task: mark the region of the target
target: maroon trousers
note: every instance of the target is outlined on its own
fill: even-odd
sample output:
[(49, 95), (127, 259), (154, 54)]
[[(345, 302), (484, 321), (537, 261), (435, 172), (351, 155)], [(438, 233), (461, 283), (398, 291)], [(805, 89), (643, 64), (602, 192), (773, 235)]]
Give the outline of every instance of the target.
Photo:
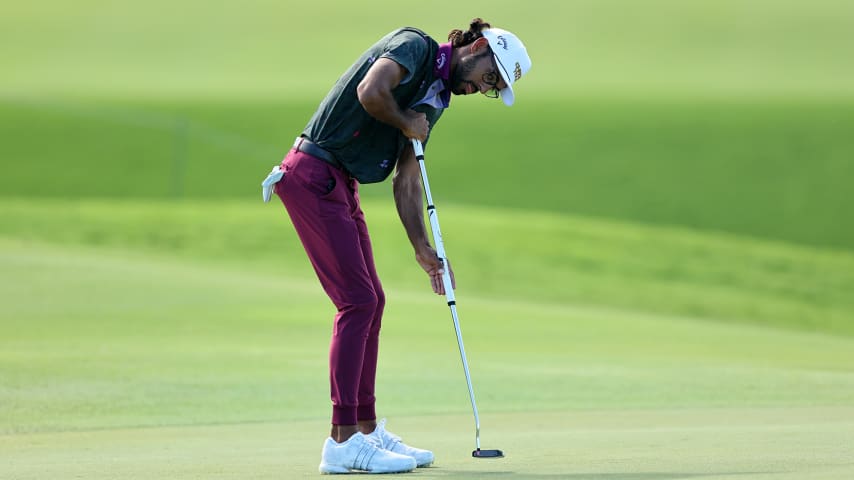
[(358, 197), (358, 182), (340, 170), (311, 155), (291, 149), (281, 164), (286, 175), (276, 185), (276, 192), (284, 204), (306, 252), (325, 291), (337, 309), (334, 321), (329, 356), (331, 396), (333, 406), (332, 425), (356, 425), (358, 420), (376, 420), (374, 392), (380, 328), (385, 299), (381, 284), (376, 272), (369, 235)]

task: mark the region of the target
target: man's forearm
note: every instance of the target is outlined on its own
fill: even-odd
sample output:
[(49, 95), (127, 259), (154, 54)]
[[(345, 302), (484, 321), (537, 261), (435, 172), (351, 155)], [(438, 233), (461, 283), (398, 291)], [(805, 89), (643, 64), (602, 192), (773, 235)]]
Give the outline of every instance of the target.
[(404, 131), (407, 127), (407, 120), (404, 113), (397, 103), (392, 93), (392, 89), (397, 86), (405, 74), (405, 70), (392, 60), (382, 58), (377, 61), (357, 87), (356, 91), (358, 99), (367, 113), (382, 122)]
[(426, 140), (430, 127), (425, 114), (403, 109), (398, 105), (392, 93), (393, 89), (398, 86), (404, 77), (406, 70), (394, 61), (386, 58), (380, 58), (370, 69), (364, 78), (357, 87), (357, 98), (367, 113), (378, 120), (399, 129), (406, 138), (417, 138), (422, 141)]
[(399, 216), (412, 246), (418, 255), (426, 247), (430, 247), (424, 220), (422, 192), (422, 187), (416, 176), (415, 180), (411, 177), (403, 178), (398, 174), (393, 181), (393, 188), (395, 201)]
[(396, 102), (390, 91), (379, 89), (371, 89), (369, 90), (360, 90), (358, 98), (366, 112), (378, 120), (403, 131), (407, 129), (407, 119)]

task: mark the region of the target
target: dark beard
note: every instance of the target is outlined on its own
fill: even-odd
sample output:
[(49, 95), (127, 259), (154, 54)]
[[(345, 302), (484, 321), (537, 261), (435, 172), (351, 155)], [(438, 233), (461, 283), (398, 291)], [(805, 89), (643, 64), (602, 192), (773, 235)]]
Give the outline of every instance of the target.
[(469, 57), (461, 60), (452, 74), (450, 78), (451, 91), (456, 95), (466, 95), (466, 85), (469, 84), (473, 85), (475, 91), (478, 90), (477, 85), (467, 79), (471, 73), (476, 68), (476, 64), (481, 57), (485, 54), (489, 54), (488, 50), (485, 53)]

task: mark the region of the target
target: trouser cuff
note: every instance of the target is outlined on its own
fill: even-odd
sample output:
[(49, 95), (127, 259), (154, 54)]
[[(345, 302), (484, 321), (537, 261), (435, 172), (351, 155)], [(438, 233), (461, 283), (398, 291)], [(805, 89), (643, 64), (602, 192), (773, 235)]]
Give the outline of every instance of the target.
[(360, 405), (357, 409), (357, 421), (367, 421), (376, 420), (375, 405), (371, 404), (372, 405)]
[(333, 406), (332, 423), (334, 425), (356, 425), (358, 420), (357, 407), (353, 406)]

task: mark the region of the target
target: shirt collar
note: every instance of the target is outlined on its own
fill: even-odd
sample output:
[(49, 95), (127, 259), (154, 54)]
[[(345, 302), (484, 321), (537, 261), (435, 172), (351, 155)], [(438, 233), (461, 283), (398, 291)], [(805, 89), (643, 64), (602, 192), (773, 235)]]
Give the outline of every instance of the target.
[(439, 95), (445, 108), (449, 106), (451, 95), (450, 85), (448, 84), (450, 77), (450, 68), (452, 49), (452, 45), (449, 41), (448, 43), (439, 44), (439, 45), (434, 66), (434, 78), (441, 79), (445, 88), (439, 93)]
[(434, 77), (447, 81), (450, 76), (450, 65), (452, 49), (452, 43), (446, 43), (440, 44), (438, 49), (434, 66)]

